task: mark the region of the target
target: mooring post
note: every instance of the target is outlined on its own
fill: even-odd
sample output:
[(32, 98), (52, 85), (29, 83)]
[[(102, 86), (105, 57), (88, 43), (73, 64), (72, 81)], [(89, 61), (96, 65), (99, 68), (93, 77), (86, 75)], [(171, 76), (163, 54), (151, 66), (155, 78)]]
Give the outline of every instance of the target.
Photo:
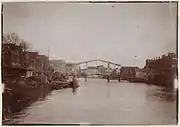
[(110, 76), (108, 74), (108, 84), (110, 80)]
[(121, 79), (119, 75), (118, 81), (121, 82)]
[(87, 74), (85, 77), (85, 82), (87, 82)]
[(87, 76), (88, 66), (86, 61), (86, 71), (85, 82), (87, 82)]
[(110, 69), (110, 63), (108, 63), (108, 84), (110, 81), (109, 71)]

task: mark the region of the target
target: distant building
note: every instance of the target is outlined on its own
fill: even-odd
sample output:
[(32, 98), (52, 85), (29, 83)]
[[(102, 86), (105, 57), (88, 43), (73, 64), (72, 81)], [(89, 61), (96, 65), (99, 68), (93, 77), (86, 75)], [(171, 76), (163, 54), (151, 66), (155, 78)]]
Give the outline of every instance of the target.
[(99, 68), (97, 67), (95, 67), (91, 66), (93, 67), (88, 67), (86, 71), (87, 74), (89, 75), (98, 74), (99, 72)]
[(66, 74), (77, 74), (78, 73), (78, 69), (80, 69), (75, 65), (77, 64), (71, 63), (66, 63), (65, 70), (66, 68)]
[(121, 67), (120, 74), (122, 79), (126, 79), (124, 80), (129, 79), (127, 78), (133, 75), (135, 76), (136, 74), (136, 70), (140, 68), (136, 67), (133, 67), (129, 66), (130, 67)]
[(53, 67), (56, 72), (65, 73), (66, 71), (66, 64), (64, 60), (50, 60), (50, 63)]
[(25, 60), (24, 64), (26, 68), (28, 68), (27, 74), (26, 77), (29, 77), (33, 75), (33, 73), (36, 69), (35, 64), (36, 66), (36, 61), (38, 54), (38, 52), (24, 52), (24, 62)]
[(47, 72), (48, 71), (50, 66), (48, 57), (44, 55), (38, 55), (36, 59), (35, 68), (36, 68), (36, 72)]
[(39, 55), (38, 57), (42, 60), (43, 66), (44, 67), (42, 67), (44, 72), (47, 72), (49, 68), (49, 60), (47, 56), (43, 55)]
[(100, 73), (105, 73), (106, 72), (106, 68), (102, 65), (101, 65), (97, 66), (97, 67)]
[(155, 68), (159, 68), (168, 69), (177, 68), (177, 60), (178, 62), (177, 57), (178, 56), (174, 53), (168, 53), (168, 55), (163, 55), (160, 57), (153, 58), (151, 59), (147, 59), (146, 62), (146, 67)]
[(35, 70), (35, 65), (38, 54), (38, 52), (24, 52), (24, 65), (27, 69), (28, 68), (32, 70)]
[(136, 78), (139, 79), (145, 80), (146, 78), (146, 71), (143, 69), (136, 69)]
[(35, 72), (43, 72), (43, 61), (40, 56), (37, 56), (35, 64)]

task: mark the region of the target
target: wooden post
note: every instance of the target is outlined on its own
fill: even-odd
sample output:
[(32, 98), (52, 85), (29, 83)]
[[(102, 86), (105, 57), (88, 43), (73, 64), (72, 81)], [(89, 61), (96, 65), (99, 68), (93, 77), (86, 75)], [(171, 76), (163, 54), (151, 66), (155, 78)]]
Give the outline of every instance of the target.
[(110, 76), (108, 74), (108, 84), (110, 81)]
[(86, 71), (85, 82), (87, 82), (87, 74), (88, 66), (86, 61)]
[(120, 76), (119, 75), (118, 81), (121, 82)]
[(87, 74), (85, 77), (85, 82), (87, 82)]
[(110, 67), (110, 63), (108, 63), (108, 84), (110, 81), (110, 77), (109, 73)]

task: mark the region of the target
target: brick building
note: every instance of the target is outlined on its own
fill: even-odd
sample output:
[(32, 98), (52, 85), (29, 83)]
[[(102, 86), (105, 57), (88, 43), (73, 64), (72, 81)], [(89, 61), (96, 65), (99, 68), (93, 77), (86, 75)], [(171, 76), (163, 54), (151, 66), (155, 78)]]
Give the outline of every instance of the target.
[(2, 47), (2, 59), (3, 67), (2, 65), (3, 72), (3, 76), (6, 77), (19, 77), (23, 76), (28, 77), (33, 75), (33, 72), (38, 71), (42, 72), (47, 71), (48, 71), (49, 65), (49, 61), (47, 56), (42, 55), (38, 55), (38, 52), (30, 52), (28, 51), (24, 52), (22, 48), (18, 45), (14, 44), (3, 44)]
[(146, 62), (146, 66), (152, 68), (166, 68), (168, 69), (177, 68), (177, 57), (175, 53), (168, 53), (168, 55), (163, 55), (160, 57), (156, 57), (152, 59), (147, 59)]
[(25, 60), (24, 65), (25, 67), (30, 69), (35, 70), (35, 66), (36, 60), (38, 56), (38, 52), (24, 52), (24, 62)]
[(27, 76), (27, 72), (30, 71), (30, 67), (29, 69), (27, 65), (26, 67), (27, 60), (24, 53), (22, 49), (23, 48), (15, 44), (3, 44), (2, 47), (2, 62), (3, 66), (2, 64), (3, 75), (3, 79), (6, 78), (14, 78), (23, 76)]
[(126, 80), (133, 75), (134, 77), (136, 74), (136, 70), (140, 68), (136, 67), (130, 66), (123, 66), (122, 68), (121, 66), (120, 72), (121, 78), (124, 80)]
[(49, 65), (49, 60), (47, 56), (43, 55), (38, 55), (35, 61), (36, 61), (35, 64), (35, 68), (36, 72), (47, 72), (50, 66)]
[(23, 53), (22, 48), (17, 45), (13, 44), (3, 44), (2, 47), (2, 56), (3, 66), (6, 67), (14, 67), (19, 68), (17, 67), (22, 68), (24, 67), (23, 62), (24, 62), (23, 59)]
[(177, 67), (178, 63), (177, 56), (175, 53), (168, 53), (167, 55), (163, 55), (160, 57), (158, 57), (151, 59), (146, 60), (146, 66), (143, 68), (146, 70), (146, 74), (147, 82), (153, 84), (161, 85), (163, 86), (172, 87), (173, 85), (173, 81), (174, 79), (177, 75)]

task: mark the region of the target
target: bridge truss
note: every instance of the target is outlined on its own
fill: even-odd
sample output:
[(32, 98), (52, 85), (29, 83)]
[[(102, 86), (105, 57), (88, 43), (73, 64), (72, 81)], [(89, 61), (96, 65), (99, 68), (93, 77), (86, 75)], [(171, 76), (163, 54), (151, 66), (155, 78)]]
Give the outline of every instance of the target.
[[(110, 61), (98, 59), (93, 59), (95, 60), (90, 60), (77, 63), (76, 64), (77, 66), (85, 64), (85, 69), (86, 67), (85, 72), (87, 72), (88, 68), (88, 63), (96, 62), (97, 65), (97, 62), (102, 62), (107, 64), (108, 68), (107, 67), (108, 72), (106, 73), (102, 73), (98, 72), (98, 74), (93, 74), (95, 75), (108, 76), (110, 76), (111, 75), (110, 68), (111, 70), (110, 65), (113, 65), (115, 69), (115, 67), (121, 68), (121, 64), (118, 64)], [(86, 75), (87, 77), (87, 74)]]

